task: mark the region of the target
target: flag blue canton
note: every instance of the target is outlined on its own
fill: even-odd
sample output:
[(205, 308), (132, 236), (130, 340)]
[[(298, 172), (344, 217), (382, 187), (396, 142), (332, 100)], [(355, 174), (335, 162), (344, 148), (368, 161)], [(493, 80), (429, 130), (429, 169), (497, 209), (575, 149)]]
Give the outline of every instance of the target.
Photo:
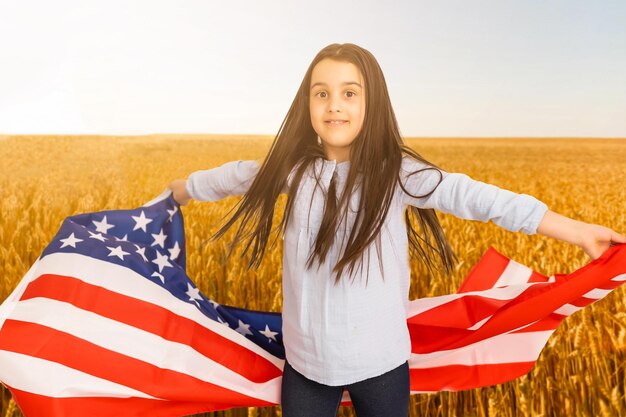
[(41, 257), (60, 252), (76, 253), (119, 265), (132, 270), (143, 277), (164, 288), (174, 297), (194, 305), (207, 317), (228, 326), (243, 335), (268, 352), (281, 359), (285, 358), (282, 336), (282, 315), (278, 313), (250, 310), (220, 304), (202, 294), (186, 273), (186, 258), (184, 224), (179, 205), (170, 193), (166, 192), (155, 200), (139, 208), (127, 210), (109, 210), (72, 216), (66, 218), (58, 232), (43, 252)]

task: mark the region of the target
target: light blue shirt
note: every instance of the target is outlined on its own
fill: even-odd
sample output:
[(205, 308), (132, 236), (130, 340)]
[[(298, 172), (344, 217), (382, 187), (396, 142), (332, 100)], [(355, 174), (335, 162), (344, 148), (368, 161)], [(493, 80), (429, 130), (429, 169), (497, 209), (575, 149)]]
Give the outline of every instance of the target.
[[(355, 276), (349, 278), (345, 269), (338, 285), (334, 286), (334, 275), (330, 272), (342, 253), (358, 208), (361, 189), (357, 187), (350, 199), (348, 214), (341, 224), (338, 235), (323, 265), (307, 270), (305, 265), (321, 223), (327, 190), (333, 173), (337, 173), (337, 196), (342, 195), (351, 161), (339, 162), (318, 158), (303, 175), (294, 205), (294, 211), (284, 234), (282, 290), (283, 294), (283, 339), (287, 359), (294, 369), (310, 379), (331, 386), (345, 385), (380, 375), (403, 364), (411, 355), (411, 345), (406, 321), (408, 310), (410, 275), (407, 233), (403, 215), (408, 205), (434, 209), (468, 220), (492, 221), (506, 230), (534, 234), (548, 208), (546, 204), (530, 195), (517, 193), (475, 180), (464, 174), (443, 172), (443, 181), (429, 197), (412, 198), (397, 184), (390, 208), (380, 235), (382, 264), (384, 271), (384, 282), (379, 266), (375, 240), (364, 252), (364, 269), (355, 268)], [(242, 195), (248, 190), (259, 169), (259, 163), (254, 160), (231, 161), (216, 168), (192, 173), (185, 184), (192, 198), (201, 201), (216, 201), (232, 195)], [(428, 166), (410, 157), (403, 157), (400, 175), (403, 185), (412, 194), (418, 196), (429, 193), (438, 183), (441, 174), (436, 170), (427, 170), (411, 176), (407, 174)], [(316, 184), (312, 169), (322, 178), (323, 193)], [(369, 276), (365, 286), (366, 272)], [(291, 184), (290, 174), (287, 186)]]

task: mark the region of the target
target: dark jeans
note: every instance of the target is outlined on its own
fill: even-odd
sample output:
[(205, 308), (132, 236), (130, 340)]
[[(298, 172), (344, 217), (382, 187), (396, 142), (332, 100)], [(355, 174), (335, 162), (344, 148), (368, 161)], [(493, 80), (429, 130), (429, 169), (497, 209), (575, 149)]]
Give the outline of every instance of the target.
[(281, 396), (282, 417), (335, 417), (339, 407), (344, 388), (348, 390), (354, 408), (358, 417), (408, 417), (408, 411), (410, 391), (408, 362), (379, 376), (368, 379), (344, 386), (328, 386), (308, 379), (292, 368), (285, 359), (282, 381)]

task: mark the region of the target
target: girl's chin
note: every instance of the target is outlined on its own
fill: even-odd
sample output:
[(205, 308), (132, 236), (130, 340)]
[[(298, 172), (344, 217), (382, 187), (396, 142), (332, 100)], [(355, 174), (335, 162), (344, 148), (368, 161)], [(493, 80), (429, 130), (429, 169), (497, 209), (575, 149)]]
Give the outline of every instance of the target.
[(341, 148), (348, 147), (352, 144), (353, 140), (339, 140), (332, 138), (329, 140), (324, 140), (323, 142), (326, 147), (332, 147)]

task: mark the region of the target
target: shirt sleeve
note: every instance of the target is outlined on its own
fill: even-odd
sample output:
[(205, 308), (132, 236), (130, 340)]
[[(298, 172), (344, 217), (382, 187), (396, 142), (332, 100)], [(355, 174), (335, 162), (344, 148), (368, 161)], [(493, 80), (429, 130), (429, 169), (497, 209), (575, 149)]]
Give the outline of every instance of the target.
[[(420, 169), (433, 167), (412, 158), (404, 158), (401, 178), (405, 189), (418, 198), (412, 197), (402, 190), (402, 199), (404, 204), (424, 208), (432, 208), (467, 220), (479, 220), (486, 223), (491, 220), (500, 227), (512, 232), (521, 231), (529, 235), (536, 234), (540, 223), (548, 209), (547, 205), (533, 196), (526, 194), (520, 194), (490, 184), (475, 180), (465, 174), (459, 173), (451, 173), (437, 169), (428, 169), (413, 175), (409, 174)], [(428, 197), (420, 197), (431, 192), (435, 188)], [(441, 183), (437, 185), (441, 178)]]
[(259, 170), (260, 165), (257, 160), (237, 160), (228, 162), (215, 168), (193, 172), (186, 181), (186, 188), (190, 196), (194, 199), (200, 201), (215, 201), (223, 199), (229, 196), (241, 195), (245, 194), (250, 187)]

